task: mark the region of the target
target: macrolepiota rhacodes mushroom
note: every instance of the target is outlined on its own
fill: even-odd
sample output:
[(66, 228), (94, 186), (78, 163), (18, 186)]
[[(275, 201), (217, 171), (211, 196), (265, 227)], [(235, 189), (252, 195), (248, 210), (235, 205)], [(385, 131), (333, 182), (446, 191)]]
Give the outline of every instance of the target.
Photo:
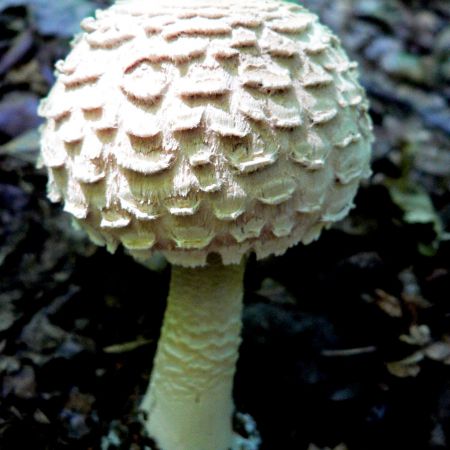
[(336, 37), (311, 13), (301, 6), (276, 0), (182, 0), (148, 1), (120, 1), (82, 22), (83, 32), (75, 38), (69, 56), (56, 64), (57, 82), (39, 109), (46, 121), (42, 131), (42, 162), (49, 169), (48, 196), (54, 202), (64, 201), (64, 210), (70, 213), (96, 244), (105, 245), (113, 253), (120, 244), (136, 259), (145, 261), (158, 251), (173, 265), (168, 303), (149, 387), (142, 403), (147, 431), (163, 450), (225, 450), (232, 447), (232, 386), (240, 338), (245, 257), (253, 252), (258, 259), (281, 254), (299, 242), (307, 244), (318, 238), (322, 229), (343, 218), (350, 210), (361, 179), (368, 177), (372, 135), (367, 98), (357, 79), (357, 64), (349, 60)]

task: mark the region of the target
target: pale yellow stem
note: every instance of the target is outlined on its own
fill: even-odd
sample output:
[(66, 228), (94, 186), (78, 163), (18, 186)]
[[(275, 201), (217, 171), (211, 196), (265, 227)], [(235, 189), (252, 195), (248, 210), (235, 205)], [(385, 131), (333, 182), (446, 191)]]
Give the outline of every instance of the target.
[(233, 380), (240, 342), (244, 263), (237, 265), (224, 266), (217, 260), (202, 268), (189, 268), (173, 267), (168, 303), (149, 387), (141, 407), (147, 414), (146, 428), (150, 436), (154, 438), (162, 450), (227, 450), (232, 447), (232, 421), (233, 407), (232, 392)]

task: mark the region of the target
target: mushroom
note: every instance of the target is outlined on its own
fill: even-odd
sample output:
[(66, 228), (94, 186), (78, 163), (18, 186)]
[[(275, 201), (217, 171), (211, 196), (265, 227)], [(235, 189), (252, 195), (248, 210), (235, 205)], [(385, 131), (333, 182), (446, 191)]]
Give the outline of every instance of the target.
[(42, 161), (49, 171), (48, 196), (54, 202), (64, 201), (64, 207), (95, 242), (113, 253), (120, 244), (136, 259), (144, 261), (159, 252), (173, 265), (168, 303), (149, 387), (141, 406), (146, 415), (146, 429), (163, 450), (226, 450), (232, 446), (232, 385), (240, 340), (244, 269), (246, 256), (253, 252), (258, 259), (281, 254), (299, 242), (307, 244), (318, 238), (322, 229), (348, 215), (361, 179), (368, 177), (372, 135), (367, 98), (357, 79), (357, 65), (348, 59), (336, 37), (303, 7), (277, 0), (168, 0), (153, 2), (122, 1), (82, 22), (83, 33), (76, 37), (67, 59), (57, 63), (57, 82), (40, 107), (40, 114), (47, 119), (42, 131)]

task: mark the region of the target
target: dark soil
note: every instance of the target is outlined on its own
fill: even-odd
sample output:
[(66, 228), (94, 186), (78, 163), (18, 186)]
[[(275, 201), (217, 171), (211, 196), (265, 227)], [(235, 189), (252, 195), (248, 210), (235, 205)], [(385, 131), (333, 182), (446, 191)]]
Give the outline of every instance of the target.
[[(334, 0), (304, 1), (339, 35), (352, 57), (360, 63), (363, 83), (369, 94), (376, 135), (373, 159), (374, 176), (361, 188), (352, 214), (310, 246), (292, 248), (285, 256), (260, 262), (250, 260), (246, 276), (243, 342), (235, 383), (235, 402), (239, 411), (250, 413), (256, 421), (263, 440), (262, 450), (313, 450), (327, 447), (352, 450), (450, 449), (450, 3), (446, 0)], [(88, 242), (84, 235), (71, 227), (69, 217), (46, 200), (44, 171), (34, 168), (38, 156), (37, 105), (53, 83), (53, 63), (67, 53), (69, 39), (81, 18), (107, 2), (80, 0), (45, 2), (41, 0), (0, 0), (0, 446), (1, 450), (39, 449), (145, 449), (152, 444), (141, 433), (137, 408), (148, 381), (167, 294), (169, 268), (151, 272), (120, 252), (114, 256)]]

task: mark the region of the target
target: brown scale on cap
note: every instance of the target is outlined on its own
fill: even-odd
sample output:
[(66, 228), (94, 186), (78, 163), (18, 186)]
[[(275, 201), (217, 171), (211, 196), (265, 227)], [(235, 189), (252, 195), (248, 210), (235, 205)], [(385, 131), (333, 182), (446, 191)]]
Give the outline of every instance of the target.
[(144, 258), (159, 250), (173, 263), (188, 266), (204, 265), (209, 253), (220, 253), (224, 264), (238, 263), (243, 255), (253, 251), (258, 258), (281, 253), (298, 242), (308, 243), (318, 237), (322, 228), (344, 217), (351, 207), (360, 180), (368, 176), (372, 132), (365, 95), (357, 80), (356, 65), (348, 60), (336, 37), (303, 7), (282, 2), (259, 0), (222, 2), (186, 0), (181, 6), (170, 1), (158, 2), (123, 1), (83, 22), (84, 33), (75, 40), (72, 51), (66, 60), (57, 64), (57, 83), (39, 110), (47, 120), (42, 132), (42, 161), (49, 171), (49, 196), (52, 201), (65, 201), (65, 210), (72, 214), (96, 243), (106, 244), (112, 252), (121, 243), (135, 257)]

